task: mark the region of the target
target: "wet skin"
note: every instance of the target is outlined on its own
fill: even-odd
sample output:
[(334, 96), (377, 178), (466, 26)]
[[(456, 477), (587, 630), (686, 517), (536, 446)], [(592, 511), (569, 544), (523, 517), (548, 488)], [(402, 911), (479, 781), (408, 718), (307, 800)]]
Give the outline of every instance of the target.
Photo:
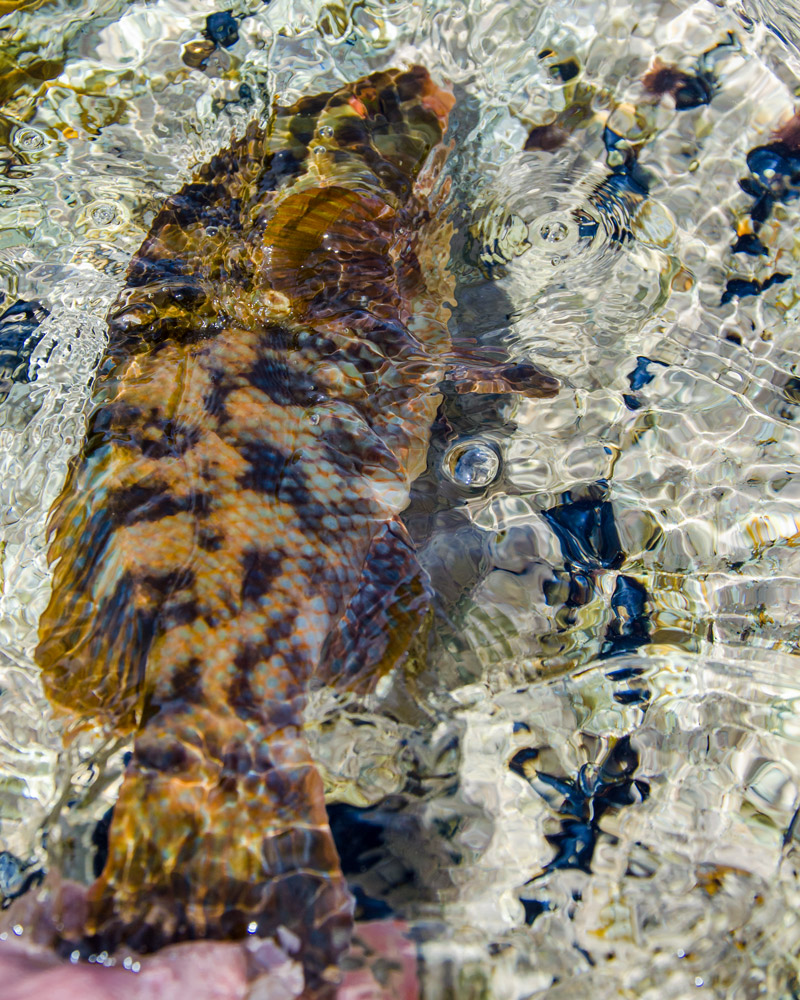
[(7, 943), (0, 947), (0, 978), (3, 982), (6, 1000), (116, 1000), (166, 1000), (190, 995), (199, 1000), (245, 1000), (248, 988), (245, 972), (245, 958), (241, 945), (210, 942), (176, 947), (172, 952), (166, 950), (146, 960), (138, 974), (118, 968), (111, 969), (88, 965), (72, 965), (59, 960), (52, 952), (28, 950), (25, 946)]
[[(0, 917), (0, 978), (3, 1000), (185, 1000), (293, 1000), (304, 997), (301, 964), (272, 940), (252, 938), (245, 942), (204, 941), (172, 945), (153, 955), (138, 957), (133, 971), (124, 968), (122, 955), (113, 968), (61, 959), (51, 948), (56, 926), (67, 933), (83, 919), (87, 890), (69, 883), (51, 886), (40, 902), (35, 891), (14, 902)], [(334, 994), (337, 1000), (418, 1000), (416, 948), (408, 936), (408, 926), (395, 919), (356, 924), (347, 970)], [(380, 984), (372, 971), (379, 962), (382, 972)], [(25, 928), (20, 936), (14, 933), (14, 926)]]
[[(65, 963), (49, 951), (28, 949), (25, 945), (7, 942), (0, 946), (0, 976), (5, 1000), (163, 1000), (181, 1000), (190, 995), (195, 1000), (286, 1000), (297, 995), (291, 987), (295, 980), (288, 968), (279, 968), (272, 974), (268, 972), (249, 982), (247, 976), (248, 956), (244, 946), (235, 943), (205, 942), (173, 946), (143, 960), (138, 974), (122, 969)], [(337, 1000), (387, 1000), (391, 996), (400, 1000), (413, 1000), (418, 995), (413, 961), (403, 955), (402, 968), (398, 975), (400, 990), (389, 991), (377, 982), (369, 969), (357, 970), (347, 974), (336, 995)], [(398, 953), (393, 946), (383, 958), (398, 961)]]

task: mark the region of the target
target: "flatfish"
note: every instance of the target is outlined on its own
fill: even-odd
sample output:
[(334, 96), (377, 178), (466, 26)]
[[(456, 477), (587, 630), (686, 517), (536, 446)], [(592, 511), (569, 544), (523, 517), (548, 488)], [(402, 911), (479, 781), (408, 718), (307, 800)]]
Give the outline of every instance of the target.
[(322, 782), (302, 734), (306, 693), (313, 684), (362, 686), (400, 660), (427, 613), (429, 590), (398, 514), (408, 502), (410, 482), (423, 470), (448, 349), (450, 225), (439, 214), (430, 194), (443, 156), (442, 137), (455, 99), (416, 67), (373, 74), (345, 87), (274, 109), (266, 128), (254, 123), (164, 205), (129, 269), (126, 284), (109, 315), (109, 344), (97, 381), (85, 445), (51, 514), (52, 597), (41, 622), (37, 655), (48, 697), (72, 730), (90, 726), (135, 738), (111, 824), (107, 861), (90, 890), (86, 940), (110, 951), (121, 943), (143, 953), (180, 940), (274, 934), (282, 924), (299, 939), (308, 988), (323, 988), (348, 940), (352, 907), (326, 817)]

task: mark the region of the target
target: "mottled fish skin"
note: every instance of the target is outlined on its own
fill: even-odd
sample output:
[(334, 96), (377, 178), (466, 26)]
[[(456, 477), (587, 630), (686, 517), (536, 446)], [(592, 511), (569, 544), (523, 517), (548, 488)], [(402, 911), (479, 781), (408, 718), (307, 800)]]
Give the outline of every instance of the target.
[(92, 725), (135, 734), (134, 750), (112, 818), (107, 863), (91, 889), (87, 939), (110, 950), (121, 942), (143, 952), (183, 938), (243, 937), (253, 923), (266, 935), (282, 923), (300, 937), (309, 988), (322, 989), (349, 936), (351, 904), (327, 823), (322, 784), (302, 735), (302, 714), (309, 683), (358, 684), (401, 658), (426, 612), (426, 589), (410, 543), (396, 517), (408, 501), (409, 483), (423, 468), (447, 350), (449, 225), (430, 207), (430, 189), (452, 100), (419, 66), (371, 75), (349, 86), (276, 109), (267, 129), (254, 125), (165, 204), (131, 266), (125, 287), (110, 314), (110, 337), (85, 446), (52, 513), (53, 596), (41, 622), (37, 654), (48, 697), (74, 727)]

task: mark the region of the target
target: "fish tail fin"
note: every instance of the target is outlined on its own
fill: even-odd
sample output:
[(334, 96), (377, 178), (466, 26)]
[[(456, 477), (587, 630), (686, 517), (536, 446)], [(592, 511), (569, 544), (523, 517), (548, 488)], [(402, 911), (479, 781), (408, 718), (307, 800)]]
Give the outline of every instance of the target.
[(196, 708), (179, 716), (162, 711), (149, 721), (137, 739), (110, 825), (107, 862), (89, 892), (89, 917), (85, 930), (92, 945), (110, 951), (122, 943), (143, 954), (177, 941), (207, 938), (240, 939), (249, 935), (272, 936), (282, 927), (297, 938), (309, 989), (323, 986), (348, 942), (352, 918), (352, 905), (328, 823), (321, 778), (297, 729), (282, 730), (268, 739), (233, 715), (199, 713)]

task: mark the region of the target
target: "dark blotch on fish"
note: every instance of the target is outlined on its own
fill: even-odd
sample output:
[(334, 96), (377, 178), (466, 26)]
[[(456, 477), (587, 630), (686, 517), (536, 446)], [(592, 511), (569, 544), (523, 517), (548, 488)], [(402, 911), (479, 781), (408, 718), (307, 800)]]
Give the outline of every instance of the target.
[(177, 627), (193, 623), (199, 616), (199, 607), (196, 600), (191, 598), (183, 601), (167, 601), (162, 608), (159, 623), (160, 630), (165, 632)]
[[(182, 228), (188, 228), (199, 223), (217, 228), (224, 226), (234, 229), (239, 228), (239, 214), (242, 202), (237, 198), (226, 198), (223, 186), (207, 183), (196, 182), (187, 185), (170, 199), (166, 210), (171, 211), (178, 226)], [(133, 284), (129, 277), (128, 284)]]
[(186, 770), (188, 759), (188, 754), (185, 747), (175, 739), (161, 737), (157, 739), (149, 739), (145, 736), (136, 741), (134, 756), (138, 765), (146, 770), (164, 774), (179, 773)]
[(155, 574), (147, 574), (141, 577), (142, 580), (153, 593), (162, 599), (171, 595), (178, 591), (191, 587), (195, 581), (195, 572), (190, 568), (186, 567), (181, 569)]
[(302, 159), (298, 159), (291, 150), (283, 149), (278, 151), (270, 158), (268, 168), (259, 176), (258, 185), (259, 195), (263, 192), (277, 190), (281, 183), (287, 179), (296, 175), (302, 170)]
[(252, 689), (252, 676), (258, 666), (263, 660), (263, 653), (259, 648), (251, 645), (247, 645), (234, 656), (234, 665), (236, 671), (227, 692), (227, 702), (240, 719), (261, 721), (260, 700)]
[(316, 387), (308, 375), (283, 361), (266, 357), (262, 357), (257, 360), (248, 376), (251, 383), (268, 396), (276, 404), (282, 406), (296, 405), (304, 408), (323, 401), (325, 397)]
[(244, 449), (244, 457), (250, 463), (251, 467), (240, 479), (240, 485), (246, 489), (251, 489), (264, 494), (277, 496), (279, 487), (288, 465), (289, 459), (287, 455), (265, 443), (253, 443)]
[(155, 521), (186, 511), (201, 512), (207, 505), (202, 495), (194, 493), (178, 498), (168, 493), (166, 485), (160, 482), (154, 482), (150, 485), (137, 485), (113, 491), (109, 494), (107, 507), (110, 521), (114, 526), (131, 525), (141, 521)]
[(171, 420), (154, 421), (153, 425), (159, 432), (159, 438), (146, 438), (141, 442), (140, 449), (142, 454), (148, 458), (159, 459), (167, 457), (180, 457), (193, 447), (201, 437), (199, 428), (182, 426)]
[(224, 539), (223, 535), (214, 532), (200, 531), (197, 536), (197, 543), (199, 548), (205, 551), (210, 552), (218, 551), (222, 546)]
[(201, 704), (204, 697), (203, 685), (202, 681), (203, 673), (201, 660), (194, 656), (183, 666), (175, 670), (171, 679), (171, 687), (174, 698), (189, 704)]
[(241, 591), (241, 596), (244, 601), (256, 601), (270, 591), (272, 583), (280, 574), (283, 557), (279, 551), (264, 551), (253, 549), (244, 552), (242, 560), (243, 577)]

